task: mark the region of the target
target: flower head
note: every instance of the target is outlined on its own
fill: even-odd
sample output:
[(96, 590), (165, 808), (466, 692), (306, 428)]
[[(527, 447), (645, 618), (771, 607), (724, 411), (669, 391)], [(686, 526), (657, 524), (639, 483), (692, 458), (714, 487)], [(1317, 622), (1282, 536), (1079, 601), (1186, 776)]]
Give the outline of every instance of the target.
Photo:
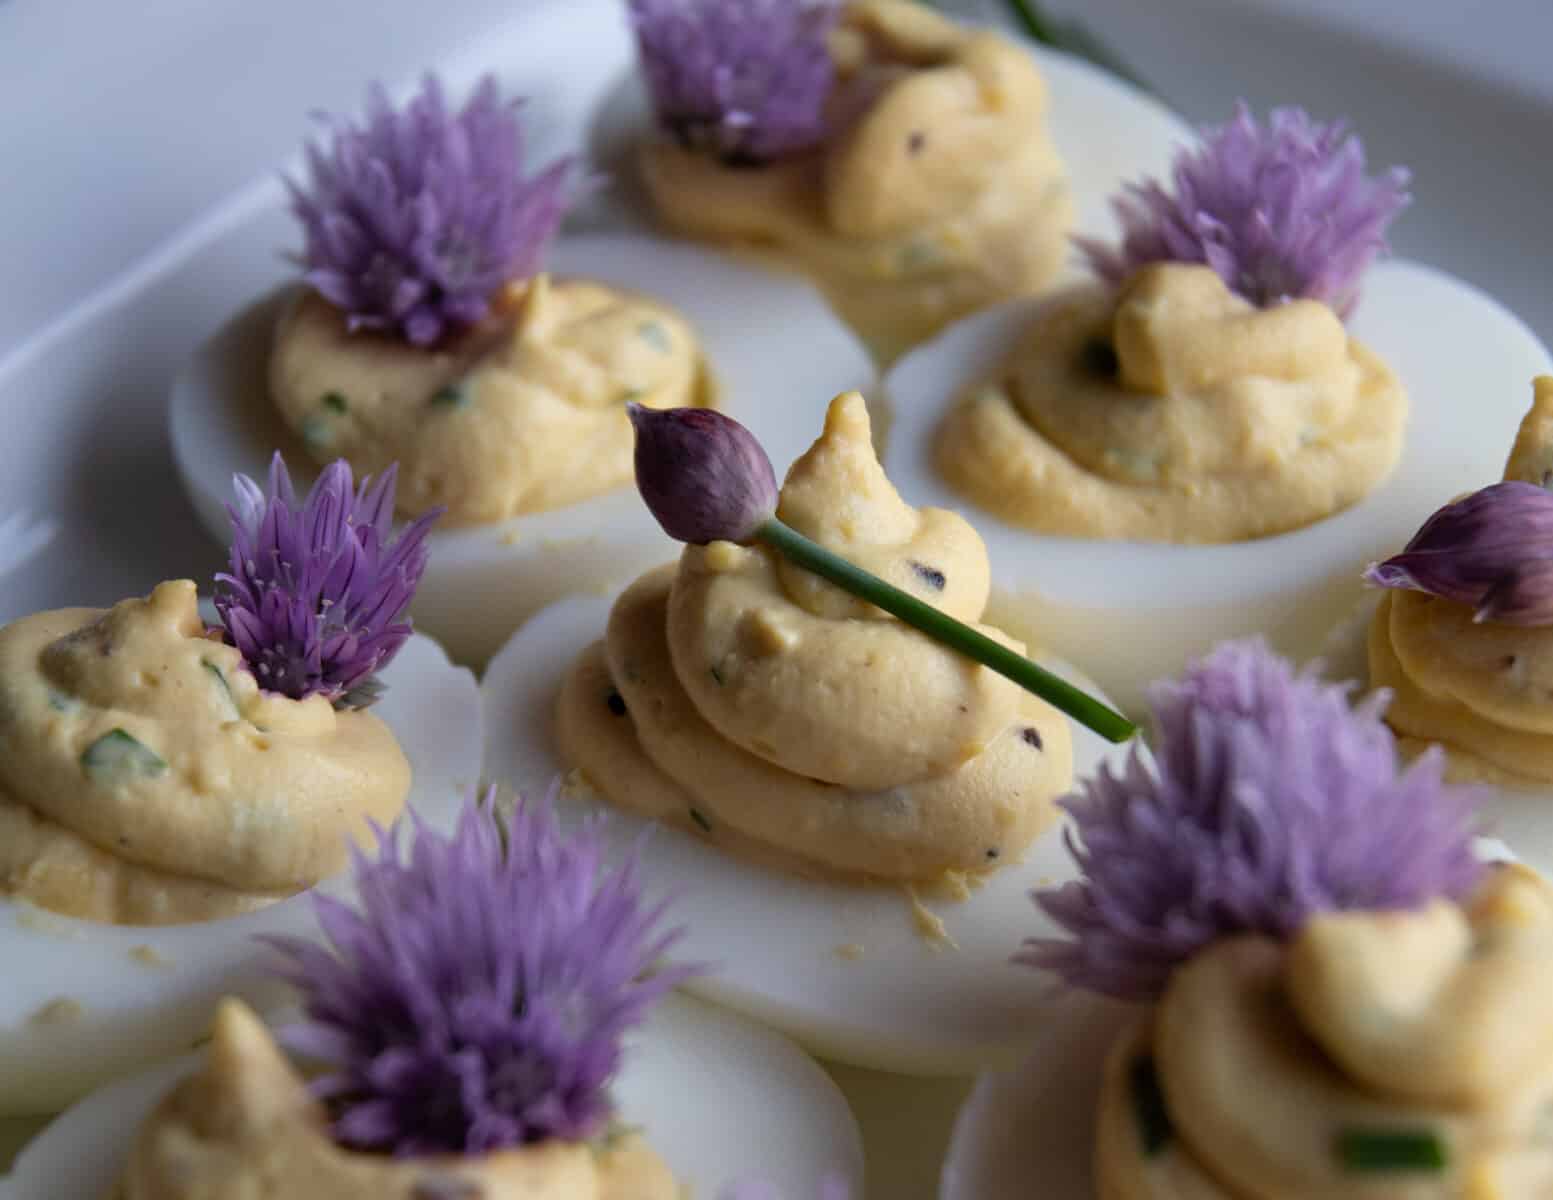
[(822, 140), (826, 132), (825, 110), (835, 74), (827, 40), (840, 12), (840, 0), (627, 0), (646, 79), (660, 123), (683, 144), (737, 164), (762, 163), (808, 149)]
[(375, 481), (364, 479), (354, 492), (351, 468), (342, 458), (325, 469), (300, 505), (280, 452), (271, 462), (268, 495), (246, 475), (235, 477), (236, 503), (227, 508), (233, 531), (228, 572), (216, 575), (215, 603), (229, 641), (239, 649), (262, 689), (298, 699), (321, 693), (340, 707), (366, 707), (382, 689), (374, 677), (391, 660), (413, 630), (405, 615), (427, 562), (426, 534), (442, 510), (426, 512), (394, 538), (392, 534), (396, 472), (393, 465)]
[(484, 79), (460, 112), (450, 110), (437, 79), (428, 75), (420, 92), (401, 110), (395, 110), (381, 84), (370, 88), (366, 121), (359, 126), (336, 120), (329, 150), (313, 142), (307, 146), (308, 184), (287, 180), (294, 212), (305, 230), (305, 280), (346, 315), (349, 328), (392, 332), (421, 347), (487, 316), (494, 294), (508, 282), (533, 274), (563, 215), (571, 161), (562, 159), (530, 178), (523, 174), (524, 142), (514, 104), (502, 99), (493, 78)]
[(1157, 996), (1174, 968), (1216, 939), (1246, 931), (1289, 939), (1315, 914), (1329, 911), (1415, 908), (1439, 896), (1460, 897), (1473, 887), (1482, 869), (1472, 849), (1476, 792), (1444, 785), (1438, 750), (1400, 771), (1393, 737), (1380, 718), (1384, 696), (1351, 710), (1345, 688), (1299, 673), (1259, 642), (1224, 643), (1175, 682), (1156, 685), (1151, 698), (1158, 734), (1154, 765), (1135, 749), (1121, 774), (1106, 766), (1065, 804), (1077, 832), (1067, 842), (1084, 878), (1036, 893), (1036, 901), (1073, 939), (1030, 939), (1017, 961), (1054, 970), (1074, 985), (1126, 998)]
[(1528, 482), (1511, 481), (1494, 484), (1438, 510), (1425, 523), (1401, 553), (1367, 568), (1365, 581), (1382, 588), (1415, 590), (1474, 607), (1476, 620), (1526, 626), (1553, 625), (1553, 492)]
[(746, 543), (776, 511), (778, 490), (772, 463), (757, 440), (742, 424), (713, 410), (697, 408), (658, 410), (632, 403), (627, 407), (636, 432), (635, 470), (638, 489), (651, 512), (668, 535), (678, 541), (699, 545), (718, 540)]
[(314, 1091), (331, 1105), (336, 1139), (352, 1148), (396, 1155), (477, 1154), (551, 1139), (580, 1140), (602, 1132), (612, 1112), (608, 1088), (621, 1062), (623, 1036), (694, 969), (659, 963), (680, 933), (660, 930), (665, 908), (643, 901), (635, 857), (616, 869), (607, 869), (597, 823), (563, 836), (550, 802), (520, 802), (504, 825), (490, 793), (468, 799), (450, 837), (416, 822), (408, 852), (402, 854), (397, 834), (385, 834), (375, 861), (356, 852), (354, 871), (360, 909), (320, 895), (313, 900), (329, 947), (293, 938), (272, 940), (287, 959), (281, 973), (301, 990), (307, 1022), (287, 1037), (291, 1048), (328, 1064)]
[(1274, 109), (1262, 127), (1242, 101), (1229, 124), (1203, 130), (1203, 146), (1179, 150), (1173, 165), (1173, 193), (1153, 179), (1130, 185), (1112, 202), (1124, 232), (1118, 248), (1084, 237), (1076, 242), (1099, 277), (1116, 284), (1146, 263), (1165, 261), (1206, 264), (1214, 269), (1229, 288), (1260, 307), (1295, 298), (1319, 299), (1346, 317), (1357, 302), (1362, 274), (1386, 246), (1385, 233), (1390, 222), (1410, 201), (1407, 170), (1395, 167), (1378, 177), (1367, 176), (1362, 145), (1342, 121), (1320, 124), (1299, 108)]

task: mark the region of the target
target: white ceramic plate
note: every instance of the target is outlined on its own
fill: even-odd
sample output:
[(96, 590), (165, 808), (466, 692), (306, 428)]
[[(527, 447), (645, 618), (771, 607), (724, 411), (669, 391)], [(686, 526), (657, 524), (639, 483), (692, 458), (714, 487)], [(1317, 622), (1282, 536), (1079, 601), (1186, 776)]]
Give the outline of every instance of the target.
[[(655, 890), (677, 894), (676, 913), (688, 928), (683, 957), (712, 964), (718, 969), (686, 986), (772, 1025), (828, 1058), (882, 1070), (926, 1074), (968, 1074), (989, 1063), (1012, 1061), (1042, 1023), (1042, 1005), (1052, 985), (1048, 976), (1008, 962), (1025, 936), (1057, 931), (1027, 898), (1031, 888), (1072, 876), (1072, 864), (1056, 827), (1039, 837), (1023, 862), (1003, 867), (969, 899), (958, 903), (927, 900), (957, 948), (936, 945), (917, 931), (905, 891), (815, 882), (749, 865), (682, 831), (655, 827), (643, 850), (645, 878)], [(611, 601), (600, 597), (574, 597), (548, 608), (522, 629), (491, 663), (481, 688), (486, 701), (486, 777), (538, 794), (567, 769), (554, 748), (551, 717), (560, 683), (577, 654), (603, 634)], [(571, 820), (597, 810), (611, 813), (607, 835), (616, 854), (633, 845), (650, 823), (592, 798), (564, 799), (561, 812)], [(1075, 775), (1090, 775), (1103, 758), (1124, 753), (1086, 730), (1074, 727)], [(1059, 663), (1048, 663), (1071, 678), (1082, 679)], [(858, 947), (855, 958), (838, 952)]]
[(970, 317), (900, 361), (884, 382), (895, 412), (884, 463), (911, 502), (966, 511), (985, 539), (999, 591), (988, 617), (1078, 663), (1127, 708), (1139, 710), (1147, 682), (1174, 674), (1218, 640), (1263, 632), (1282, 652), (1302, 660), (1314, 653), (1331, 627), (1360, 597), (1362, 568), (1403, 544), (1440, 500), (1500, 475), (1506, 447), (1530, 401), (1532, 377), (1553, 367), (1548, 351), (1519, 320), (1487, 295), (1426, 266), (1391, 260), (1372, 269), (1350, 331), (1392, 366), (1408, 391), (1411, 406), (1406, 445), (1390, 480), (1347, 511), (1298, 531), (1250, 542), (1204, 546), (1083, 540), (1030, 534), (974, 508), (943, 481), (931, 464), (932, 438), (947, 404), (963, 387), (990, 373), (1021, 337), (1039, 300), (1013, 304)]
[[(812, 1200), (829, 1171), (858, 1182), (862, 1177), (862, 1153), (856, 1125), (840, 1093), (817, 1065), (783, 1037), (688, 997), (669, 996), (656, 1008), (629, 1048), (616, 1088), (620, 1118), (642, 1128), (646, 1138), (698, 1200), (715, 1200), (724, 1187), (742, 1179), (764, 1179), (780, 1189), (780, 1200)], [(191, 1055), (108, 1087), (68, 1111), (38, 1137), (18, 1159), (9, 1180), (0, 1177), (0, 1196), (8, 1200), (90, 1200), (107, 1196), (144, 1117), (178, 1080), (194, 1069), (199, 1059)]]
[[(2, 897), (0, 903), (0, 1113), (52, 1113), (105, 1081), (189, 1048), (204, 1031), (215, 1003), (226, 994), (242, 995), (261, 1007), (272, 1004), (278, 991), (263, 969), (269, 953), (253, 939), (266, 934), (306, 935), (315, 929), (310, 901), (302, 894), (245, 916), (201, 924), (159, 927), (111, 926), (66, 918)], [(466, 789), (477, 781), (482, 737), (480, 698), (469, 671), (451, 666), (439, 646), (423, 636), (413, 636), (382, 675), (389, 689), (374, 710), (394, 729), (412, 764), (413, 782), (408, 803), (435, 824), (449, 827)], [(48, 1009), (54, 1020), (37, 1018)]]

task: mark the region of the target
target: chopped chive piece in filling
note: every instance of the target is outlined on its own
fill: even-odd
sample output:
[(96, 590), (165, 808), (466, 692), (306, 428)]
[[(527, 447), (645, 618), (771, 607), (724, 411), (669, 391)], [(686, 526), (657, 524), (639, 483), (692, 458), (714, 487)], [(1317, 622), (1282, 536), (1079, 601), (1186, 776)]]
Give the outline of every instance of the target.
[(345, 414), (348, 410), (348, 403), (346, 397), (341, 393), (333, 391), (327, 393), (322, 397), (321, 404), (327, 409), (337, 414)]
[(1129, 1071), (1129, 1087), (1140, 1140), (1145, 1156), (1154, 1157), (1163, 1151), (1174, 1137), (1173, 1127), (1159, 1081), (1156, 1066), (1152, 1057), (1146, 1056), (1134, 1060)]
[(640, 323), (637, 331), (640, 337), (655, 349), (662, 353), (670, 353), (673, 348), (673, 340), (668, 330), (658, 321), (651, 320)]
[(115, 728), (93, 742), (82, 754), (80, 760), (82, 767), (89, 774), (95, 776), (131, 774), (146, 777), (159, 776), (166, 768), (167, 764), (160, 756), (121, 728)]
[(441, 388), (431, 396), (430, 403), (434, 406), (452, 408), (464, 407), (468, 400), (467, 391), (461, 384), (453, 383)]
[(79, 701), (72, 696), (51, 688), (48, 691), (48, 704), (51, 709), (58, 712), (71, 712), (79, 707)]
[(1344, 1169), (1356, 1173), (1412, 1171), (1442, 1171), (1447, 1164), (1446, 1150), (1438, 1136), (1430, 1130), (1390, 1130), (1347, 1128), (1338, 1132), (1335, 1151)]
[(239, 716), (240, 712), (228, 681), (220, 667), (207, 660), (202, 660), (202, 665), (214, 678), (221, 692), (229, 703), (234, 717)]
[(725, 678), (719, 669), (715, 664), (709, 667), (710, 676), (719, 687), (725, 685)]
[(709, 819), (695, 807), (689, 808), (689, 814), (693, 822), (705, 833), (709, 834), (713, 831)]

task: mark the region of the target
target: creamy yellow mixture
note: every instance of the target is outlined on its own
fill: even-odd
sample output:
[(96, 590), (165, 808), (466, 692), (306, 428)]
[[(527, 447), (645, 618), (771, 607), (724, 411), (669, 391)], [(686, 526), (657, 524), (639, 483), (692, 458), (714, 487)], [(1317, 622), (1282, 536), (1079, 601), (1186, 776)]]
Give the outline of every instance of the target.
[[(949, 871), (991, 868), (1015, 859), (1055, 816), (1053, 800), (1071, 785), (1070, 729), (1061, 714), (1004, 679), (761, 548), (721, 542), (685, 548), (679, 563), (647, 574), (622, 595), (612, 611), (605, 639), (585, 652), (566, 679), (558, 706), (562, 752), (612, 803), (693, 831), (725, 849), (806, 872), (887, 880), (931, 880)], [(988, 598), (989, 568), (983, 542), (958, 514), (907, 506), (886, 478), (874, 454), (865, 402), (854, 392), (832, 402), (823, 437), (789, 470), (778, 512), (787, 523), (964, 621), (977, 622)], [(985, 633), (1015, 645), (996, 629)]]
[(1160, 263), (1137, 271), (1117, 292), (1094, 284), (1066, 292), (1047, 305), (994, 377), (977, 382), (957, 398), (936, 436), (937, 468), (958, 491), (1011, 523), (1040, 533), (1106, 539), (1218, 544), (1261, 537), (1309, 525), (1355, 503), (1389, 475), (1400, 455), (1407, 416), (1406, 398), (1398, 379), (1376, 356), (1348, 335), (1336, 314), (1322, 303), (1303, 300), (1259, 310), (1227, 289), (1212, 268)]
[(213, 1041), (202, 1069), (177, 1086), (149, 1117), (138, 1136), (112, 1200), (678, 1200), (680, 1194), (669, 1169), (639, 1137), (630, 1133), (597, 1145), (557, 1142), (463, 1158), (394, 1159), (344, 1150), (329, 1137), (325, 1112), (252, 1012), (230, 1000), (218, 1012)]
[(236, 649), (206, 635), (192, 581), (161, 583), (148, 598), (124, 600), (108, 611), (71, 609), (35, 614), (0, 629), (0, 891), (73, 916), (123, 924), (166, 924), (214, 919), (255, 908), (312, 886), (345, 866), (350, 838), (368, 838), (368, 820), (388, 824), (400, 813), (410, 785), (410, 767), (388, 726), (369, 712), (335, 711), (323, 696), (298, 701), (261, 691)]
[(819, 150), (766, 166), (730, 165), (662, 138), (641, 148), (640, 167), (657, 212), (668, 225), (689, 235), (758, 249), (808, 274), (822, 287), (835, 308), (886, 362), (962, 315), (1008, 298), (1035, 292), (1055, 276), (1065, 258), (1073, 208), (1065, 173), (1045, 127), (1046, 86), (1026, 51), (992, 32), (964, 29), (920, 4), (893, 0), (858, 0), (846, 9), (832, 45), (838, 71), (833, 134)]
[[(1384, 592), (1367, 638), (1371, 686), (1393, 692), (1386, 716), (1404, 750), (1414, 753), (1435, 742), (1447, 750), (1448, 774), (1456, 780), (1489, 782), (1525, 790), (1544, 790), (1553, 780), (1553, 628), (1476, 622), (1469, 606), (1413, 591)], [(1523, 420), (1503, 478), (1545, 485), (1553, 471), (1553, 376), (1539, 377), (1533, 407)]]
[(278, 324), (270, 366), (270, 388), (281, 415), (320, 463), (344, 456), (358, 473), (378, 474), (398, 462), (398, 508), (411, 515), (438, 505), (447, 507), (446, 523), (481, 523), (561, 507), (630, 483), (634, 440), (624, 404), (630, 400), (655, 408), (710, 405), (714, 389), (695, 334), (684, 318), (663, 303), (594, 282), (539, 278), (511, 288), (490, 319), (446, 344), (426, 350), (380, 334), (348, 332), (343, 314), (311, 291), (300, 296)]
[[(1316, 918), (1288, 948), (1258, 936), (1231, 939), (1211, 947), (1177, 973), (1156, 1011), (1140, 1018), (1109, 1060), (1102, 1094), (1096, 1160), (1101, 1200), (1533, 1200), (1553, 1193), (1553, 893), (1541, 879), (1518, 867), (1504, 867), (1463, 907), (1442, 900), (1416, 913), (1344, 913)], [(1376, 1165), (1401, 1155), (1411, 1167)]]

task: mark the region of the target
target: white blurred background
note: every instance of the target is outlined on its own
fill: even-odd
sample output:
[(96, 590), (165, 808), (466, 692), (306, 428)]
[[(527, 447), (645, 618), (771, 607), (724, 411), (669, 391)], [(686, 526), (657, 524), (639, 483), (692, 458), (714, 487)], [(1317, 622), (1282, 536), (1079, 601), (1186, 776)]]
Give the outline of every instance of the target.
[[(22, 343), (165, 242), (240, 186), (284, 159), (308, 130), (307, 111), (352, 107), (370, 78), (399, 81), (514, 19), (524, 6), (565, 5), (569, 0), (269, 0), (136, 0), (11, 0), (0, 5), (0, 279), (0, 369)], [(1081, 19), (1184, 114), (1197, 121), (1219, 119), (1241, 95), (1258, 106), (1299, 101), (1320, 115), (1351, 114), (1378, 165), (1403, 162), (1415, 168), (1418, 203), (1396, 226), (1397, 250), (1435, 263), (1496, 293), (1553, 341), (1553, 288), (1546, 287), (1548, 198), (1553, 192), (1553, 78), (1544, 65), (1553, 37), (1553, 0), (1044, 0), (1053, 16)], [(1006, 20), (1005, 0), (943, 0), (949, 6), (990, 19)]]

